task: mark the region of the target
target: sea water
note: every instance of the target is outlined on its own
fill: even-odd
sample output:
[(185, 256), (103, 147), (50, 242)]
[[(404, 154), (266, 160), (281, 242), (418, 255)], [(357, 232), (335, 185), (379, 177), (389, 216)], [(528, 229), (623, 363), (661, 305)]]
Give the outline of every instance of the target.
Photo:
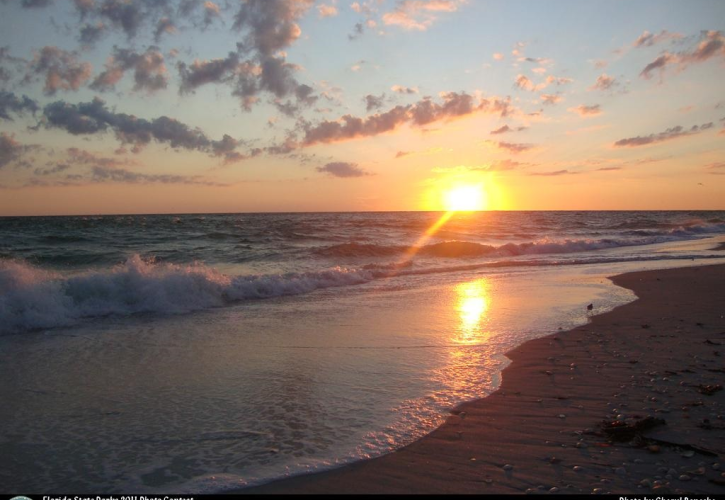
[[(132, 492), (216, 492), (385, 454), (431, 431), (457, 403), (485, 396), (496, 389), (507, 360), (504, 353), (527, 340), (585, 323), (589, 316), (634, 300), (632, 292), (614, 286), (606, 277), (625, 271), (724, 262), (725, 253), (711, 249), (725, 238), (725, 212), (567, 212), (395, 213), (157, 215), (0, 218), (0, 482), (15, 491)], [(443, 216), (445, 221), (436, 232), (429, 231)]]

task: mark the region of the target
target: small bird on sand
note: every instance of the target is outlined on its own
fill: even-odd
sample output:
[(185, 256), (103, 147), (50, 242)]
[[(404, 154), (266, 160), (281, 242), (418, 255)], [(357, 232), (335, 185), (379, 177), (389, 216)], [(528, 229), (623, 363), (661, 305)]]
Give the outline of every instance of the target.
[(593, 309), (593, 304), (591, 303), (587, 306), (587, 310), (590, 311), (594, 310)]

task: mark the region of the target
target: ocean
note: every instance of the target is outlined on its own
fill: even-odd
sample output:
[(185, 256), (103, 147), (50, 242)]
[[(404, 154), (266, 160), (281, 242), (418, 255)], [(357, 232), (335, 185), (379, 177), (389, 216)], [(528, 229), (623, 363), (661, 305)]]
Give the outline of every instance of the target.
[(588, 317), (636, 299), (632, 292), (614, 286), (606, 277), (628, 271), (725, 262), (725, 253), (713, 248), (725, 240), (725, 212), (433, 212), (143, 215), (0, 218), (0, 483), (15, 491), (132, 493), (137, 492), (218, 492), (381, 455), (411, 442), (439, 425), (455, 405), (493, 392), (508, 361), (504, 353), (527, 340), (586, 323)]

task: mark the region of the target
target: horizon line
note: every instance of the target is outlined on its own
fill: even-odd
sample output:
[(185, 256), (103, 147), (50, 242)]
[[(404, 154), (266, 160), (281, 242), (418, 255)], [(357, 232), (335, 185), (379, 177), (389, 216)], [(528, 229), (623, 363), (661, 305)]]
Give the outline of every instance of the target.
[[(202, 215), (256, 215), (279, 214), (354, 214), (363, 213), (367, 214), (384, 213), (426, 213), (437, 214), (449, 212), (445, 210), (344, 210), (340, 211), (328, 210), (320, 210), (316, 211), (250, 211), (228, 212), (166, 212), (146, 213), (142, 212), (136, 213), (88, 213), (66, 214), (38, 214), (16, 215), (0, 215), (0, 219), (5, 218), (48, 217), (107, 217), (130, 216), (179, 216)], [(512, 212), (725, 212), (725, 208), (719, 209), (600, 209), (596, 210), (590, 209), (533, 209), (511, 210), (484, 210), (454, 211), (463, 213)]]

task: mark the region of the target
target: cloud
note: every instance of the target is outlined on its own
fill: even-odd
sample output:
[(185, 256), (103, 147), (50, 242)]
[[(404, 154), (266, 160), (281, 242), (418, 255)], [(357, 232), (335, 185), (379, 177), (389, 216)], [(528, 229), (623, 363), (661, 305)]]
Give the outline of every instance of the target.
[(534, 176), (545, 176), (549, 177), (550, 176), (573, 175), (580, 173), (578, 172), (572, 172), (568, 170), (564, 169), (564, 170), (553, 171), (547, 172), (535, 172), (529, 173), (529, 175)]
[(352, 41), (360, 37), (364, 34), (364, 26), (362, 22), (359, 22), (354, 25), (353, 32), (349, 34), (348, 33), (348, 38), (351, 42)]
[(21, 6), (24, 8), (41, 8), (46, 7), (52, 4), (52, 0), (21, 0)]
[(620, 84), (618, 83), (614, 77), (609, 76), (604, 73), (598, 77), (594, 85), (588, 88), (591, 91), (596, 90), (605, 91), (610, 89)]
[(74, 147), (67, 148), (68, 157), (68, 161), (76, 165), (92, 165), (110, 167), (114, 167), (124, 165), (133, 164), (134, 162), (111, 157), (102, 157), (86, 150)]
[(677, 33), (671, 33), (665, 30), (663, 30), (657, 34), (650, 33), (649, 31), (645, 30), (635, 41), (633, 44), (634, 47), (648, 47), (670, 40), (674, 41), (682, 39), (684, 35)]
[(14, 57), (10, 55), (9, 47), (0, 47), (0, 82), (6, 82), (12, 79), (14, 71), (24, 65), (25, 61), (23, 59)]
[(336, 6), (330, 5), (321, 4), (317, 6), (318, 14), (319, 18), (333, 17), (338, 15), (338, 10)]
[(23, 115), (27, 112), (34, 114), (40, 109), (36, 101), (24, 95), (20, 98), (11, 92), (5, 91), (0, 91), (0, 119), (12, 121), (11, 113), (19, 115)]
[(535, 86), (531, 80), (526, 76), (520, 73), (516, 78), (514, 85), (515, 87), (520, 89), (533, 91), (535, 88)]
[(494, 60), (499, 61), (503, 60), (504, 58), (504, 54), (500, 53), (494, 53), (492, 56)]
[(426, 31), (433, 23), (437, 19), (437, 15), (442, 12), (453, 12), (457, 10), (460, 2), (455, 0), (398, 0), (394, 10), (383, 15), (382, 19), (384, 24), (398, 26), (408, 30)]
[(0, 132), (0, 169), (1, 169), (10, 163), (19, 159), (26, 153), (38, 147), (34, 145), (24, 145), (15, 139), (14, 134), (9, 134), (5, 132)]
[(247, 62), (241, 63), (239, 53), (234, 52), (230, 52), (226, 58), (213, 59), (209, 60), (196, 60), (189, 65), (182, 62), (178, 63), (178, 69), (181, 80), (180, 89), (181, 93), (191, 92), (203, 85), (213, 83), (228, 83), (235, 79), (238, 75), (259, 74), (262, 69)]
[(221, 156), (230, 161), (239, 157), (227, 147), (231, 138), (225, 135), (221, 141), (210, 140), (201, 130), (189, 126), (172, 118), (164, 116), (148, 120), (123, 113), (115, 113), (107, 108), (104, 101), (95, 97), (91, 102), (72, 104), (59, 100), (44, 107), (44, 128), (60, 128), (74, 135), (84, 135), (100, 133), (111, 129), (122, 144), (132, 144), (137, 151), (153, 141), (178, 149), (196, 150), (214, 156)]
[(527, 129), (527, 127), (522, 126), (514, 128), (512, 128), (507, 125), (504, 125), (490, 132), (491, 135), (497, 135), (505, 133), (513, 132), (518, 131), (522, 131)]
[[(201, 61), (196, 59), (191, 65), (181, 62), (177, 65), (181, 81), (179, 90), (181, 94), (192, 92), (202, 85), (217, 83), (229, 84), (232, 88), (232, 95), (239, 97), (242, 108), (248, 112), (258, 100), (261, 93), (266, 92), (273, 96), (275, 105), (282, 106), (288, 115), (296, 113), (300, 106), (312, 105), (318, 98), (311, 95), (312, 87), (298, 83), (293, 74), (296, 69), (295, 65), (286, 62), (284, 57), (268, 57), (261, 61), (247, 60), (242, 61), (238, 52), (230, 52), (226, 58)], [(290, 103), (282, 104), (279, 100), (290, 96), (296, 98), (296, 105)]]
[(177, 29), (172, 20), (167, 17), (163, 17), (157, 22), (156, 27), (154, 34), (154, 40), (158, 43), (160, 42), (161, 38), (164, 34), (173, 34), (177, 33)]
[(37, 168), (33, 170), (34, 175), (39, 176), (47, 176), (52, 175), (63, 172), (71, 168), (71, 165), (59, 163), (54, 166), (49, 168)]
[(366, 118), (360, 118), (345, 114), (339, 121), (324, 121), (314, 126), (306, 125), (303, 145), (308, 146), (321, 143), (339, 142), (356, 138), (373, 136), (394, 130), (397, 126), (410, 121), (408, 107), (398, 106), (386, 112), (370, 116)]
[(364, 65), (369, 64), (368, 61), (364, 60), (360, 60), (350, 67), (350, 71), (356, 72), (360, 71)]
[(552, 59), (548, 58), (539, 58), (525, 57), (522, 61), (543, 65), (549, 65), (553, 63), (554, 62)]
[(543, 104), (548, 105), (554, 105), (562, 101), (564, 99), (558, 94), (542, 94), (540, 97)]
[(433, 122), (471, 114), (478, 111), (488, 110), (493, 107), (489, 112), (498, 113), (502, 116), (506, 116), (508, 109), (508, 102), (499, 101), (493, 102), (483, 99), (479, 102), (472, 96), (464, 92), (459, 93), (453, 92), (442, 93), (443, 104), (434, 103), (431, 98), (424, 98), (410, 108), (412, 120), (415, 125), (425, 125)]
[(144, 53), (137, 53), (130, 49), (119, 48), (114, 46), (113, 54), (107, 63), (106, 68), (89, 86), (93, 89), (99, 91), (106, 91), (115, 89), (115, 85), (122, 79), (126, 71), (134, 70), (134, 91), (144, 90), (151, 92), (166, 88), (168, 83), (167, 71), (164, 62), (164, 57), (159, 48), (154, 46), (149, 47)]
[(397, 106), (385, 112), (376, 114), (363, 118), (345, 115), (336, 121), (324, 121), (315, 125), (307, 123), (303, 124), (304, 136), (302, 146), (309, 146), (319, 143), (327, 143), (338, 142), (363, 137), (370, 137), (391, 131), (404, 124), (408, 123), (417, 127), (438, 121), (448, 120), (476, 113), (497, 114), (502, 117), (506, 116), (510, 110), (510, 101), (497, 98), (485, 99), (477, 99), (466, 93), (447, 92), (442, 94), (442, 103), (435, 102), (429, 97), (425, 97), (413, 105)]
[(384, 104), (385, 95), (384, 93), (379, 96), (368, 95), (363, 98), (363, 100), (366, 104), (366, 111), (370, 111), (382, 108)]
[(600, 104), (588, 106), (584, 105), (580, 105), (576, 107), (571, 107), (567, 110), (571, 112), (577, 113), (581, 116), (586, 117), (590, 117), (599, 115), (602, 113)]
[(203, 5), (204, 13), (204, 20), (203, 22), (204, 26), (210, 25), (216, 19), (221, 17), (220, 10), (219, 6), (213, 2), (209, 1), (205, 1)]
[(89, 6), (90, 2), (76, 2), (76, 8), (80, 10), (86, 15), (92, 15), (101, 17), (109, 21), (112, 26), (122, 30), (129, 39), (134, 37), (144, 22), (153, 19), (159, 8), (163, 7), (166, 2), (155, 2), (139, 0), (107, 0)]
[(80, 15), (82, 19), (84, 18), (96, 8), (95, 1), (97, 0), (73, 0), (75, 6), (77, 11)]
[(611, 167), (606, 167), (598, 168), (597, 171), (618, 171), (623, 169), (621, 167), (613, 166)]
[(662, 76), (667, 65), (678, 63), (679, 59), (675, 54), (666, 53), (659, 56), (645, 67), (640, 74), (641, 77), (648, 79), (652, 78), (652, 72), (657, 70), (660, 72), (660, 76)]
[(639, 136), (617, 140), (614, 144), (615, 147), (638, 147), (668, 141), (683, 137), (694, 135), (714, 127), (714, 123), (710, 122), (702, 125), (695, 125), (688, 129), (678, 126), (670, 128), (662, 132), (645, 136)]
[(331, 162), (321, 167), (317, 167), (317, 172), (326, 173), (333, 177), (346, 178), (353, 178), (373, 175), (358, 167), (358, 164), (345, 162)]
[(391, 88), (392, 91), (401, 94), (417, 94), (419, 91), (417, 87), (409, 87), (398, 85), (393, 85)]
[(704, 62), (712, 58), (719, 57), (725, 59), (725, 37), (721, 31), (710, 30), (710, 31), (701, 31), (698, 44), (688, 51), (683, 51), (675, 53), (666, 52), (662, 54), (644, 68), (640, 74), (640, 76), (646, 79), (650, 79), (653, 72), (658, 72), (661, 79), (665, 71), (668, 66), (674, 66), (681, 71), (692, 64)]
[(302, 34), (297, 22), (312, 5), (313, 0), (299, 0), (295, 1), (277, 0), (249, 0), (242, 3), (235, 17), (234, 29), (248, 33), (241, 46), (245, 52), (257, 52), (262, 59), (273, 56), (276, 52), (290, 46)]
[(167, 174), (147, 174), (134, 172), (124, 169), (100, 166), (95, 166), (91, 168), (90, 181), (95, 183), (112, 182), (134, 184), (189, 184), (211, 186), (227, 186), (224, 184), (210, 181), (198, 176), (190, 176)]
[(493, 141), (485, 141), (488, 143), (492, 144), (497, 148), (506, 150), (512, 153), (516, 154), (527, 151), (536, 147), (532, 144), (516, 143), (500, 141), (501, 142)]
[(533, 91), (539, 91), (551, 85), (555, 85), (559, 86), (571, 83), (573, 80), (569, 78), (561, 77), (556, 77), (552, 75), (547, 76), (543, 82), (536, 84), (526, 76), (522, 74), (518, 74), (514, 83), (514, 87), (524, 90)]
[(303, 106), (310, 106), (316, 102), (319, 98), (319, 96), (314, 95), (314, 88), (304, 84), (298, 84), (294, 92), (294, 95), (296, 99), (296, 103), (293, 103), (290, 99), (284, 102), (280, 99), (275, 99), (274, 102), (275, 106), (284, 114), (291, 117), (295, 116)]
[[(194, 91), (202, 85), (211, 84), (225, 84), (232, 87), (232, 95), (239, 98), (242, 109), (248, 112), (265, 94), (275, 106), (287, 114), (294, 114), (302, 106), (308, 105), (317, 99), (305, 93), (310, 86), (299, 83), (294, 76), (299, 66), (286, 61), (285, 49), (295, 42), (302, 33), (297, 22), (313, 4), (313, 0), (248, 0), (241, 3), (234, 17), (233, 29), (242, 33), (242, 40), (237, 43), (236, 51), (230, 53), (224, 58), (197, 60), (190, 64), (180, 62), (177, 67), (181, 81), (179, 90), (182, 94)], [(220, 15), (220, 7), (216, 4), (208, 1), (203, 3), (205, 27)], [(291, 97), (297, 102), (283, 101)]]
[(86, 46), (92, 46), (102, 38), (106, 31), (106, 25), (100, 21), (94, 24), (87, 23), (82, 26), (79, 31), (79, 41)]
[(705, 165), (706, 168), (711, 169), (725, 169), (725, 162), (715, 162)]
[(407, 156), (411, 155), (413, 153), (409, 151), (398, 151), (395, 156), (394, 158), (397, 159)]
[[(313, 4), (313, 0), (249, 0), (242, 3), (234, 18), (234, 29), (244, 34), (242, 41), (237, 44), (237, 51), (229, 53), (226, 58), (195, 62), (190, 65), (180, 63), (178, 67), (182, 82), (180, 92), (190, 92), (202, 85), (210, 83), (226, 83), (232, 85), (232, 95), (240, 98), (242, 109), (249, 111), (263, 93), (269, 94), (277, 107), (287, 114), (294, 114), (300, 106), (307, 105), (316, 100), (304, 92), (309, 86), (300, 84), (293, 76), (298, 67), (286, 61), (286, 56), (283, 50), (295, 42), (302, 33), (297, 22)], [(291, 96), (297, 98), (296, 103), (281, 101)], [(303, 99), (298, 99), (301, 94), (305, 94)]]
[(546, 78), (545, 83), (548, 85), (554, 84), (558, 86), (559, 86), (567, 84), (574, 82), (571, 78), (563, 77), (559, 77), (551, 76), (551, 75)]
[(45, 46), (40, 51), (35, 53), (24, 79), (24, 83), (30, 83), (38, 77), (45, 77), (44, 92), (48, 95), (53, 95), (59, 90), (77, 90), (91, 77), (92, 67), (90, 63), (79, 61), (76, 53), (66, 51), (54, 46)]

